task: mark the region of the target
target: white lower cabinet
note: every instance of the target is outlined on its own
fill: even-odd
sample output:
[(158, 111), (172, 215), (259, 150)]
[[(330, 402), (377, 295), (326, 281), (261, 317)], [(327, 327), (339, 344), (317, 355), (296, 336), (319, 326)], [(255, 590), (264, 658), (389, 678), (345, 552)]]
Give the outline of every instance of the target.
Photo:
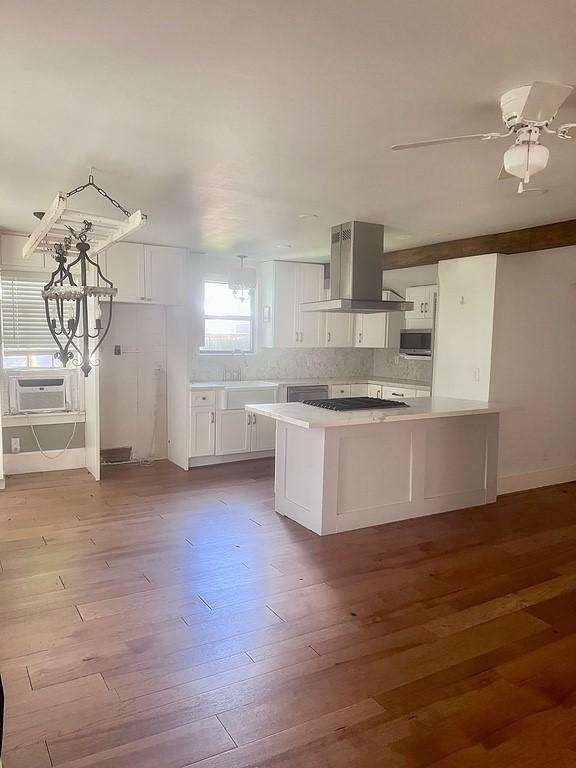
[(351, 397), (351, 384), (345, 384), (343, 385), (330, 385), (330, 398)]
[(259, 415), (248, 413), (244, 410), (227, 410), (216, 412), (216, 430), (215, 455), (219, 456), (233, 454), (274, 450), (275, 446), (275, 430), (276, 424), (274, 420)]
[(382, 398), (382, 386), (374, 384), (368, 384), (368, 396), (374, 398)]
[(402, 387), (386, 386), (382, 386), (382, 397), (385, 399), (401, 399), (415, 397), (415, 390), (411, 389), (407, 389)]
[(275, 449), (276, 424), (275, 420), (261, 415), (251, 414), (251, 433), (250, 450), (255, 452), (258, 451), (267, 451)]
[(215, 451), (215, 411), (210, 408), (195, 407), (190, 409), (190, 425), (189, 456), (192, 458), (214, 455)]
[(216, 427), (216, 456), (240, 453), (251, 451), (251, 415), (244, 410), (227, 410), (217, 412)]
[(350, 384), (350, 395), (353, 397), (364, 397), (369, 396), (369, 385), (366, 383), (361, 383), (357, 384)]

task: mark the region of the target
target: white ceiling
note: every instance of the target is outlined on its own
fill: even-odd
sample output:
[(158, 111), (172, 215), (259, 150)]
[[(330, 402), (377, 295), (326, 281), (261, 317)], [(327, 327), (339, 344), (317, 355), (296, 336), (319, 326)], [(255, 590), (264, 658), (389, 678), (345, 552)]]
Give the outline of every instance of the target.
[[(506, 142), (461, 144), (401, 152), (390, 151), (393, 143), (431, 137), (501, 129), (498, 96), (509, 88), (540, 80), (576, 83), (576, 1), (565, 0), (303, 0), (0, 0), (0, 228), (26, 232), (33, 226), (32, 210), (44, 209), (59, 190), (67, 191), (84, 181), (90, 165), (96, 166), (96, 181), (131, 209), (140, 207), (149, 217), (145, 241), (183, 245), (212, 254), (246, 254), (255, 258), (321, 258), (327, 255), (330, 225), (354, 218), (385, 223), (389, 249), (575, 218), (576, 143), (545, 139), (551, 149), (550, 167), (534, 180), (549, 189), (548, 194), (516, 196), (514, 181), (496, 182)], [(576, 98), (571, 97), (560, 114), (561, 122), (576, 121)], [(78, 205), (106, 210), (92, 191)]]

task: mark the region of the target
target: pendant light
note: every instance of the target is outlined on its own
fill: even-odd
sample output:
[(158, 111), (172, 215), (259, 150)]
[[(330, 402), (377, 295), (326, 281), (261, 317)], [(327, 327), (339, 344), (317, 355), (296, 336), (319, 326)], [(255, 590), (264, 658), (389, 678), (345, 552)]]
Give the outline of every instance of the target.
[(243, 255), (236, 256), (240, 261), (240, 267), (232, 269), (229, 274), (228, 287), (233, 291), (233, 296), (243, 302), (250, 298), (250, 294), (256, 287), (255, 275), (253, 270), (244, 268), (244, 261), (247, 257)]

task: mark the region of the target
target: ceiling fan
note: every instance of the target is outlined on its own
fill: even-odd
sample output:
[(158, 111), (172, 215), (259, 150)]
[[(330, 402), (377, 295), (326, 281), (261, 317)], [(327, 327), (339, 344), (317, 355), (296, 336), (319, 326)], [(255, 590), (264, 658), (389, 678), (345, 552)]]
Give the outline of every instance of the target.
[(392, 150), (401, 150), (447, 143), (475, 140), (487, 141), (515, 136), (514, 144), (504, 153), (503, 163), (498, 180), (514, 177), (520, 178), (518, 193), (523, 193), (532, 176), (546, 167), (549, 157), (549, 149), (539, 142), (543, 133), (552, 134), (561, 139), (571, 139), (570, 129), (576, 128), (576, 123), (566, 123), (555, 129), (550, 127), (559, 109), (574, 89), (571, 85), (542, 82), (534, 82), (533, 84), (516, 88), (506, 92), (500, 97), (500, 106), (507, 131), (502, 133), (496, 132), (464, 135), (393, 145)]

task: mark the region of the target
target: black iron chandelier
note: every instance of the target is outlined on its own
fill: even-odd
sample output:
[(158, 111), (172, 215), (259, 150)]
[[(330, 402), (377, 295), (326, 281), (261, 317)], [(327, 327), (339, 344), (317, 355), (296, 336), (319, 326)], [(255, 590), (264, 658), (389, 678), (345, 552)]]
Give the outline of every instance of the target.
[[(65, 368), (71, 360), (80, 367), (86, 378), (96, 363), (95, 355), (106, 337), (111, 325), (113, 297), (118, 293), (112, 282), (104, 275), (98, 262), (89, 256), (90, 236), (94, 223), (85, 218), (79, 229), (65, 223), (68, 235), (52, 245), (53, 256), (58, 265), (42, 291), (49, 330), (58, 348), (54, 355)], [(95, 184), (91, 173), (88, 182), (71, 191), (67, 198), (91, 186), (129, 218), (131, 213)], [(101, 319), (101, 303), (108, 302), (108, 316), (104, 326)], [(94, 286), (89, 283), (92, 276), (96, 277)], [(76, 253), (69, 253), (74, 245)], [(34, 215), (42, 219), (43, 213)]]
[[(55, 357), (66, 367), (67, 363), (75, 358), (74, 351), (79, 355), (81, 369), (86, 377), (92, 368), (95, 354), (103, 342), (110, 328), (112, 317), (112, 302), (117, 290), (109, 279), (105, 277), (98, 263), (88, 256), (90, 246), (86, 238), (92, 227), (92, 223), (85, 220), (82, 228), (78, 233), (69, 227), (71, 234), (64, 238), (63, 242), (55, 245), (55, 259), (58, 265), (42, 292), (49, 329), (58, 347)], [(104, 328), (100, 317), (94, 318), (94, 332), (90, 333), (90, 324), (89, 299), (95, 300), (107, 299), (109, 303), (108, 319)], [(101, 285), (92, 286), (88, 284), (88, 273), (91, 266), (96, 270), (97, 280)], [(74, 238), (78, 256), (69, 261), (67, 256)], [(80, 284), (76, 282), (71, 270), (78, 266), (80, 271)], [(93, 339), (98, 339), (97, 344), (90, 350), (90, 344)]]

